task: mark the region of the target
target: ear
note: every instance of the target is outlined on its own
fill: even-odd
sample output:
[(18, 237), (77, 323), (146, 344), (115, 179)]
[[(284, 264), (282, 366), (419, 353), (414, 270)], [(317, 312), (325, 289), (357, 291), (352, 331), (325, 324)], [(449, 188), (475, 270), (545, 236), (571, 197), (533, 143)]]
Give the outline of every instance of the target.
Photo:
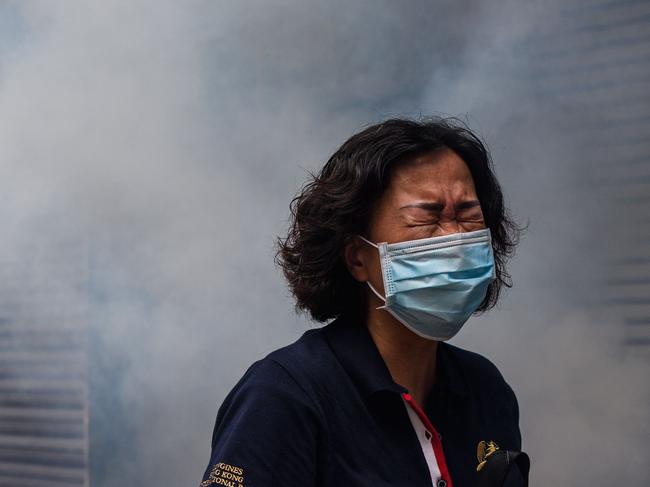
[(368, 265), (369, 261), (368, 249), (368, 245), (356, 236), (352, 236), (347, 239), (344, 245), (343, 252), (343, 257), (347, 268), (351, 275), (359, 282), (366, 282), (369, 278), (369, 269)]

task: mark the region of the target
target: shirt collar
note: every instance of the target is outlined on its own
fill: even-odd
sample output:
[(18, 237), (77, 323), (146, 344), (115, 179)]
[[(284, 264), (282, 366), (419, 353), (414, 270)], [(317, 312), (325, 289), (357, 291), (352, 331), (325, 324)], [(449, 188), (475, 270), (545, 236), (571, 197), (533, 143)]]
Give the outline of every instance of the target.
[[(390, 391), (400, 393), (409, 391), (394, 381), (365, 324), (360, 321), (342, 316), (325, 326), (324, 330), (331, 348), (346, 371), (351, 377), (364, 396), (369, 397), (380, 391)], [(463, 376), (451, 354), (450, 346), (444, 342), (439, 342), (437, 356), (437, 378), (436, 389), (448, 391), (458, 396), (464, 397), (468, 395), (467, 386)]]

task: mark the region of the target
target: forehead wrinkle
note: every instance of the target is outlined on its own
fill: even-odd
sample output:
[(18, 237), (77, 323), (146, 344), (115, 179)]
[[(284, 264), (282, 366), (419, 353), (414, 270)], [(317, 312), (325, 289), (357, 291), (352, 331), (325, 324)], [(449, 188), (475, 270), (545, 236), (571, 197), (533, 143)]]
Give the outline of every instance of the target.
[(449, 202), (454, 204), (453, 206), (463, 205), (470, 201), (478, 201), (478, 198), (473, 187), (458, 180), (458, 184), (444, 187), (439, 185), (414, 186), (405, 186), (396, 191), (393, 196), (399, 205), (400, 209), (408, 206), (421, 207), (424, 205), (441, 205), (442, 208), (450, 206)]
[[(384, 194), (388, 198), (384, 199), (384, 204), (402, 213), (402, 207), (417, 203), (442, 204), (442, 210), (433, 209), (429, 210), (440, 212), (450, 207), (448, 201), (477, 200), (474, 183), (469, 171), (459, 171), (458, 167), (452, 169), (450, 173), (440, 173), (441, 166), (449, 162), (442, 158), (431, 159), (425, 156), (410, 160), (395, 168)], [(421, 170), (425, 165), (429, 168), (425, 171)], [(457, 210), (465, 208), (454, 208)]]

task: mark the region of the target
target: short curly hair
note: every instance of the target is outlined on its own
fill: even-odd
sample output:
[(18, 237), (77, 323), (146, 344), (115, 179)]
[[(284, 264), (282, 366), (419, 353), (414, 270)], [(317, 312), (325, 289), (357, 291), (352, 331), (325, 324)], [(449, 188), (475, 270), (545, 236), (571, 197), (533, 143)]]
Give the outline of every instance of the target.
[(343, 249), (348, 239), (357, 234), (367, 234), (374, 206), (388, 186), (392, 169), (399, 163), (429, 152), (444, 148), (451, 149), (463, 159), (471, 172), (486, 224), (491, 232), (496, 278), (489, 286), (485, 297), (475, 313), (481, 313), (495, 306), (503, 286), (512, 287), (511, 277), (506, 270), (506, 260), (513, 255), (522, 229), (513, 221), (504, 205), (501, 188), (493, 172), (491, 158), (484, 144), (463, 122), (455, 118), (431, 117), (419, 120), (393, 118), (371, 126), (352, 136), (332, 155), (319, 174), (313, 175), (290, 204), (291, 218), (288, 233), (284, 238), (278, 237), (275, 261), (282, 269), (295, 299), (297, 311), (307, 311), (315, 321), (324, 321), (345, 314), (365, 314), (366, 298), (365, 287), (351, 276), (344, 262)]

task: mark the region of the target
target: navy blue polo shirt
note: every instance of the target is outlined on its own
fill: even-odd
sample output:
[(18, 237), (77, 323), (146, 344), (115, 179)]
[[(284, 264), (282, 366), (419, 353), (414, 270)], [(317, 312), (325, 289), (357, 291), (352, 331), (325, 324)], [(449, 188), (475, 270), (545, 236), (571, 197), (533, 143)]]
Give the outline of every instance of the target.
[[(297, 487), (323, 486), (374, 487), (431, 487), (432, 481), (424, 455), (401, 396), (407, 389), (394, 382), (365, 324), (341, 317), (320, 328), (308, 330), (294, 343), (278, 349), (252, 364), (228, 394), (219, 408), (213, 433), (211, 457), (201, 485), (205, 487), (215, 485), (258, 487), (268, 486)], [(476, 481), (477, 445), (482, 440), (495, 442), (501, 449), (521, 450), (521, 438), (518, 422), (518, 405), (515, 395), (498, 370), (487, 358), (441, 341), (438, 346), (436, 382), (422, 409), (439, 434), (453, 487), (473, 487)]]

